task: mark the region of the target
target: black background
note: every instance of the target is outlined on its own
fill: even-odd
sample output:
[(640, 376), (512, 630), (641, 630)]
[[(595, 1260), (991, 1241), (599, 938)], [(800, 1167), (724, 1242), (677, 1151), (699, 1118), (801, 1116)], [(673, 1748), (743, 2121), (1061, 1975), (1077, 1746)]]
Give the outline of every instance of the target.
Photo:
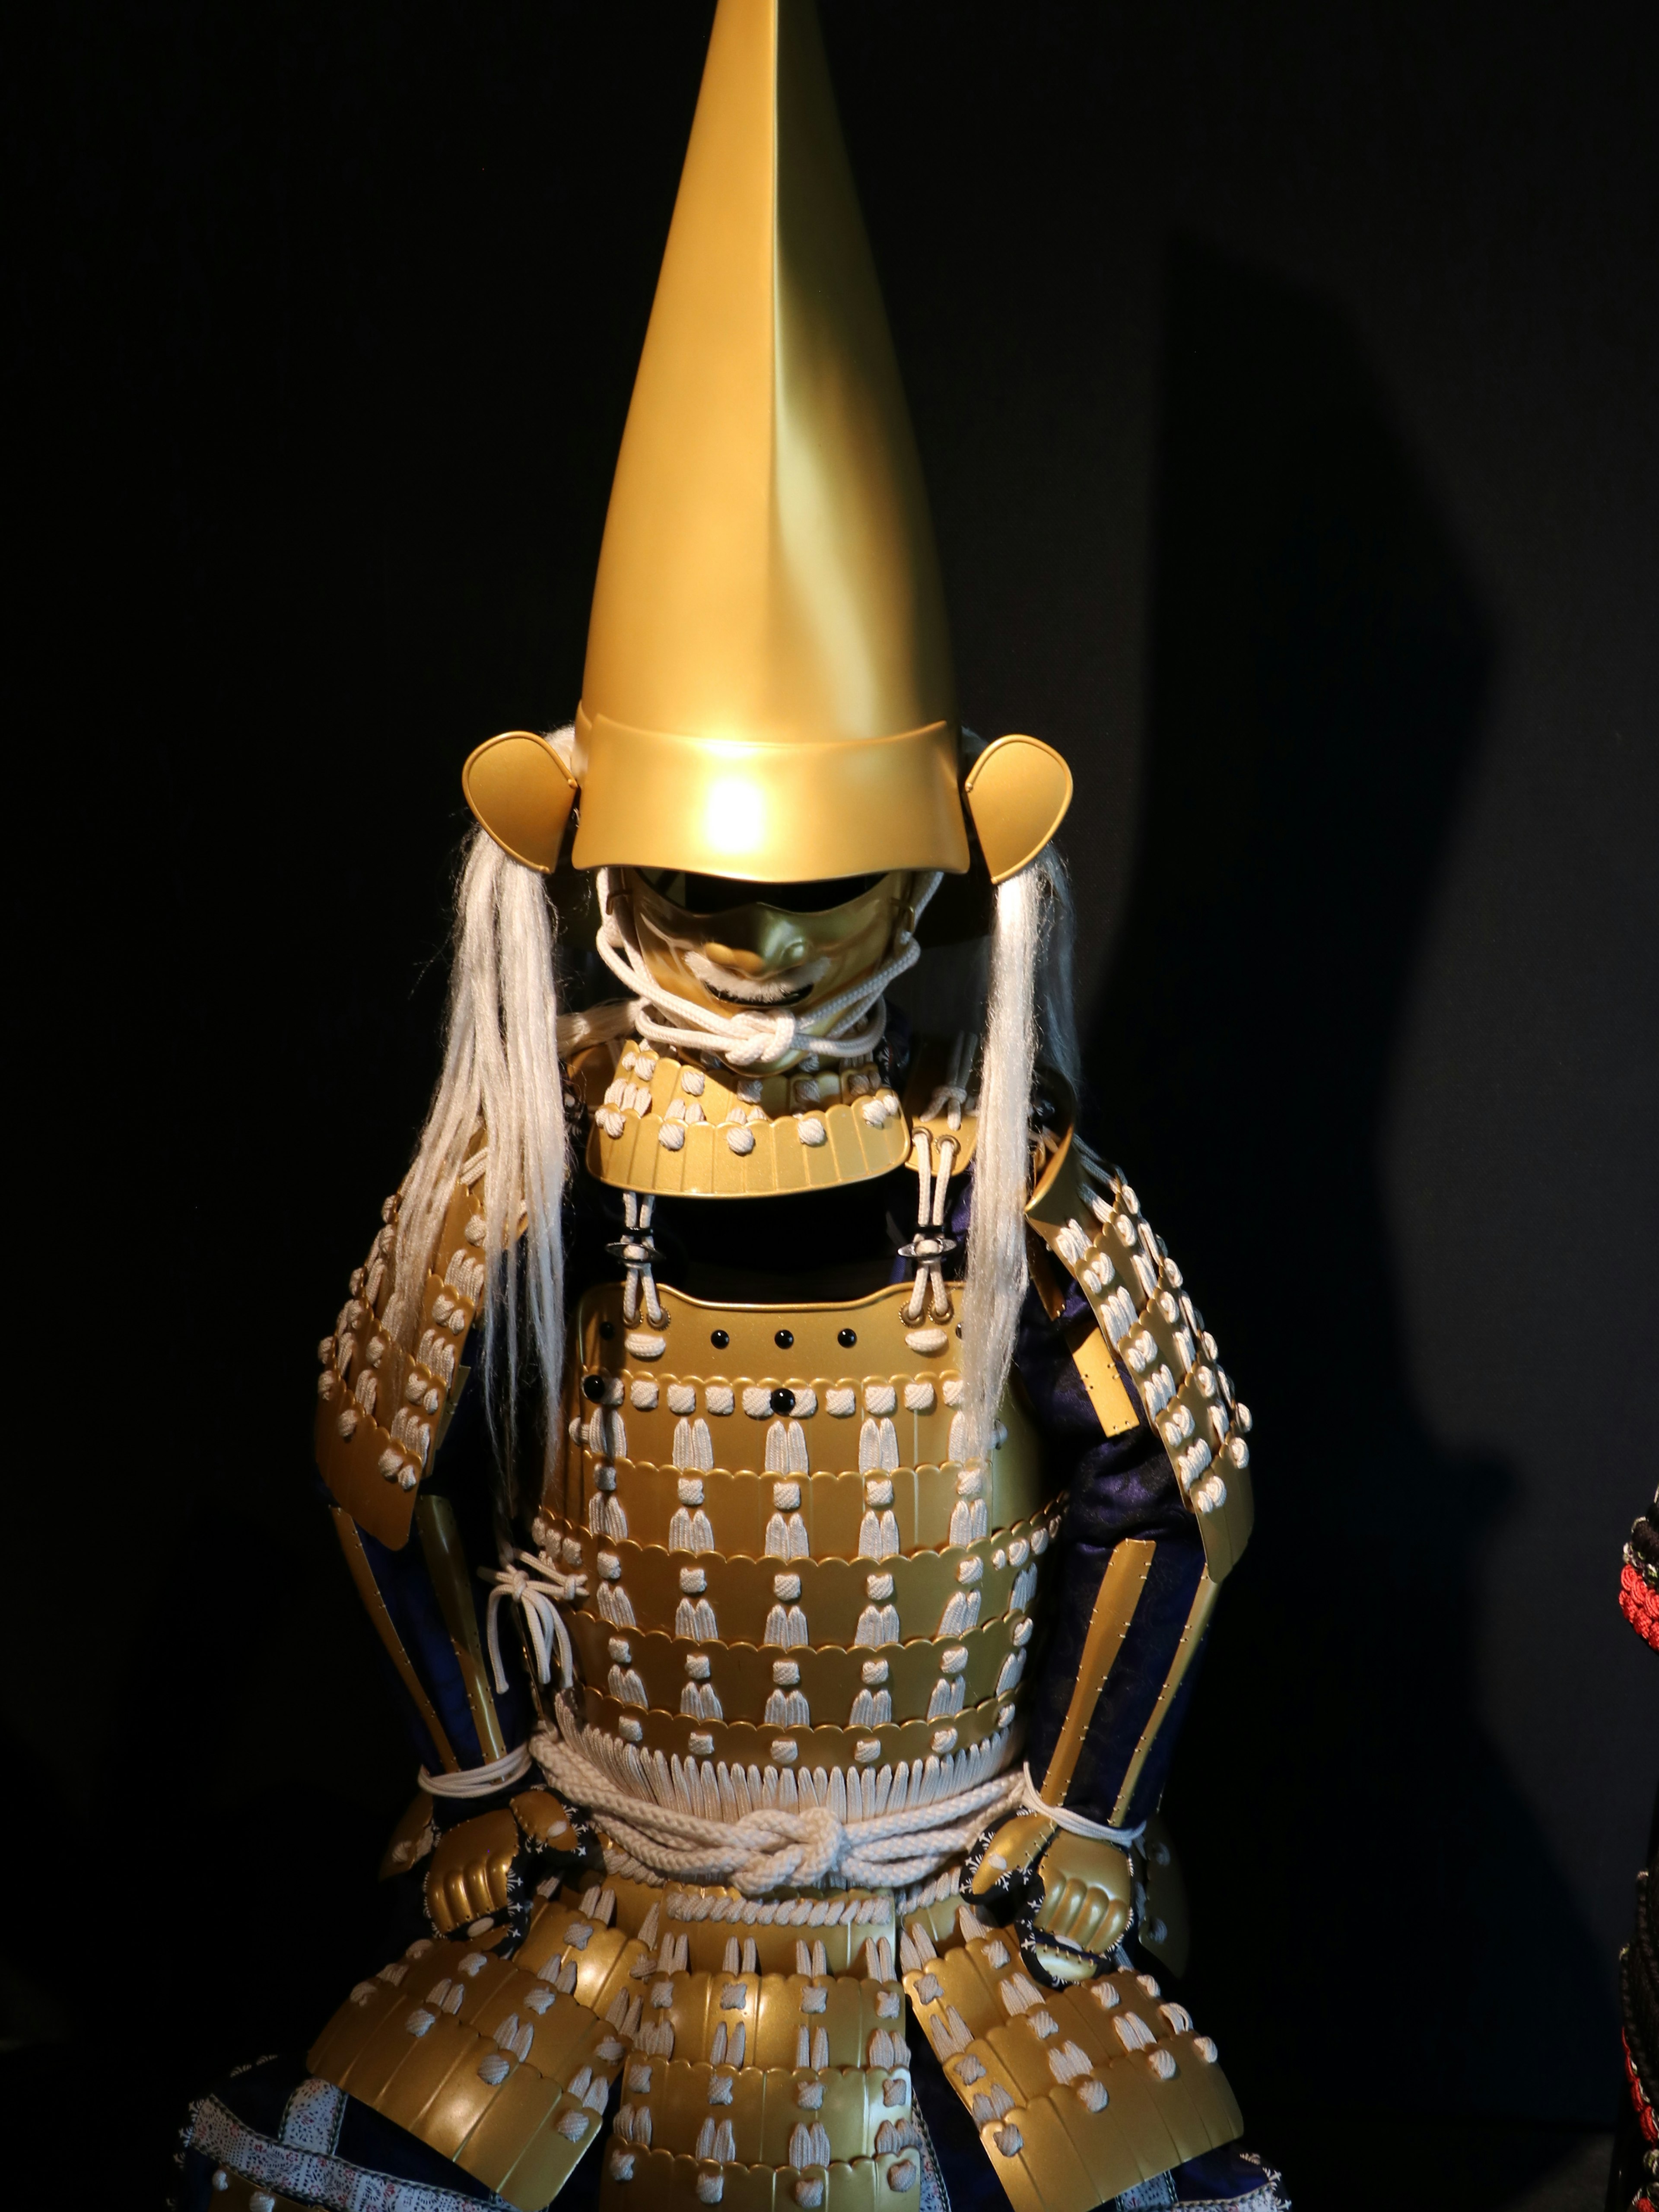
[[(1194, 1993), (1261, 2139), (1321, 2201), (1401, 2203), (1451, 2116), (1492, 2123), (1458, 2203), (1499, 2203), (1540, 2126), (1609, 2125), (1620, 2090), (1613, 1972), (1655, 1785), (1653, 1674), (1613, 1607), (1620, 1540), (1652, 1481), (1654, 1148), (1655, 110), (1651, 11), (1638, 7), (827, 5), (826, 39), (937, 514), (966, 714), (984, 732), (1030, 727), (1068, 753), (1094, 1121), (1182, 1261), (1257, 1413), (1258, 1539), (1226, 1601), (1169, 1802), (1196, 1899)], [(5, 2006), (22, 2137), (151, 2201), (185, 2096), (231, 2062), (305, 2040), (378, 1950), (373, 1865), (410, 1783), (350, 1591), (307, 1485), (310, 1355), (402, 1170), (434, 1068), (460, 758), (484, 733), (571, 712), (605, 499), (696, 91), (708, 6), (147, 5), (37, 15), (9, 79), (26, 222), (15, 288), (13, 683), (15, 1140)]]

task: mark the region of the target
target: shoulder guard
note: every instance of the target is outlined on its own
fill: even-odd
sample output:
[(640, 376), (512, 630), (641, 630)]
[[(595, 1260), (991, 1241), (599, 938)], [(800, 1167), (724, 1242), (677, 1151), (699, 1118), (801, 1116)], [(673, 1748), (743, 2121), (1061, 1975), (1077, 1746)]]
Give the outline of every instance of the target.
[(1058, 1127), (1042, 1129), (1027, 1222), (1053, 1259), (1085, 1294), (1096, 1325), (1072, 1349), (1079, 1370), (1108, 1435), (1124, 1432), (1144, 1415), (1158, 1432), (1187, 1505), (1200, 1522), (1208, 1575), (1218, 1584), (1231, 1569), (1249, 1540), (1254, 1514), (1247, 1433), (1252, 1425), (1175, 1261), (1141, 1212), (1138, 1198), (1121, 1170), (1093, 1159), (1076, 1136), (1073, 1111), (1067, 1098)]
[(354, 1273), (333, 1333), (321, 1340), (315, 1437), (318, 1466), (332, 1498), (361, 1527), (393, 1551), (407, 1544), (419, 1485), (429, 1469), (469, 1371), (460, 1362), (484, 1287), (482, 1179), (485, 1154), (480, 1140), (458, 1176), (435, 1252), (442, 1274), (428, 1270), (423, 1287), (416, 1350), (411, 1358), (380, 1326), (392, 1282), (391, 1256), (396, 1233), (398, 1199), (388, 1199), (365, 1266)]

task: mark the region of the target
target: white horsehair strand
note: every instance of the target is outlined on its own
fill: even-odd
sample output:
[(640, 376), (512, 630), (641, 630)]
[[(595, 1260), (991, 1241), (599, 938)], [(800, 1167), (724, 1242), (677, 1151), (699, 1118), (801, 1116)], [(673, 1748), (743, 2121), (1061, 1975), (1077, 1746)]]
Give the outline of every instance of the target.
[(567, 1154), (550, 912), (542, 877), (510, 858), (480, 829), (469, 840), (457, 896), (458, 942), (453, 967), (444, 1066), (399, 1204), (396, 1281), (386, 1316), (387, 1329), (407, 1350), (418, 1329), (423, 1286), (465, 1152), (481, 1122), (488, 1134), (489, 1165), (483, 1180), (485, 1255), (489, 1271), (482, 1307), (483, 1365), (488, 1380), (505, 1350), (508, 1413), (516, 1405), (521, 1325), (514, 1244), (521, 1215), (526, 1222), (528, 1338), (541, 1371), (550, 1437), (556, 1434), (565, 1329), (562, 1212)]

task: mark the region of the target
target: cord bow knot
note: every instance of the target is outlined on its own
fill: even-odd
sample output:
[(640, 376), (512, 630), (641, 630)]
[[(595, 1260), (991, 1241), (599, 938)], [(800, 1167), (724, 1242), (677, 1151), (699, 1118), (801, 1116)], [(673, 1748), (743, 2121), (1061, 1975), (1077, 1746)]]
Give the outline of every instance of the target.
[(535, 1656), (539, 1681), (550, 1683), (553, 1652), (556, 1647), (562, 1686), (568, 1689), (574, 1682), (574, 1651), (558, 1605), (588, 1594), (585, 1575), (564, 1576), (545, 1553), (520, 1552), (514, 1555), (524, 1565), (514, 1565), (509, 1559), (496, 1571), (479, 1570), (480, 1578), (492, 1584), (487, 1605), (486, 1637), (497, 1692), (504, 1693), (507, 1687), (499, 1643), (499, 1608), (505, 1599), (519, 1604)]

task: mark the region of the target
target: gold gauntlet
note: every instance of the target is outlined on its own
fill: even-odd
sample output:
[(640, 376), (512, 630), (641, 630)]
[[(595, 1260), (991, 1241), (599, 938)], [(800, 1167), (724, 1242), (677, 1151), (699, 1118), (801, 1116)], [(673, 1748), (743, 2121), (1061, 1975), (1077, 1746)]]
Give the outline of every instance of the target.
[(562, 1872), (582, 1856), (585, 1838), (558, 1798), (544, 1788), (521, 1790), (507, 1806), (473, 1815), (446, 1832), (434, 1845), (423, 1889), (427, 1912), (436, 1935), (444, 1937), (460, 1929), (477, 1935), (479, 1922), (505, 1925), (527, 1911), (532, 1887), (559, 1863)]
[(1020, 1812), (984, 1837), (968, 1863), (963, 1888), (975, 1906), (987, 1906), (1014, 1929), (1028, 1966), (1049, 1984), (1088, 1981), (1111, 1966), (1111, 1953), (1135, 1921), (1135, 1868), (1130, 1853), (1105, 1839), (1078, 1836), (1061, 1829), (1041, 1813)]

